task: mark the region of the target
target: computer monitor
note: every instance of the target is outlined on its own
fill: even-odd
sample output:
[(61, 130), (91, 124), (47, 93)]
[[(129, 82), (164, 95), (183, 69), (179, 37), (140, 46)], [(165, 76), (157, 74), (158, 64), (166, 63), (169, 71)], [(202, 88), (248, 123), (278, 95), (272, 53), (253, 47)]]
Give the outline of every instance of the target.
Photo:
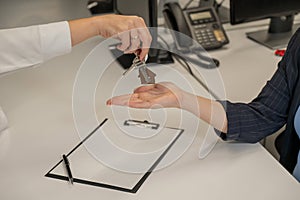
[(143, 18), (147, 26), (152, 27), (157, 27), (157, 1), (155, 0), (114, 0), (114, 7), (116, 12), (122, 14), (126, 14), (135, 15), (139, 16)]
[(214, 0), (200, 0), (199, 5), (201, 7), (214, 7), (216, 12), (217, 13), (220, 20), (223, 24), (228, 23), (229, 23), (230, 19), (230, 15), (229, 8), (226, 7), (222, 5), (224, 2), (224, 0), (220, 1)]
[(295, 14), (300, 11), (300, 0), (230, 0), (230, 21), (232, 25), (236, 24), (270, 18), (270, 22), (268, 30), (264, 30), (248, 33), (247, 32), (247, 37), (272, 49), (276, 49), (281, 48), (286, 46), (289, 40), (298, 27), (294, 23), (294, 18)]

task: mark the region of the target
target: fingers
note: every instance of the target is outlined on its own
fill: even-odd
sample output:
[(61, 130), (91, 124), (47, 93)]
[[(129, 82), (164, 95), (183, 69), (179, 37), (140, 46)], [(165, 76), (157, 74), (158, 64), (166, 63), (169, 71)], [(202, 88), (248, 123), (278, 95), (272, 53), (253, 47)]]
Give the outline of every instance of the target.
[(132, 29), (134, 30), (124, 32), (119, 34), (118, 35), (119, 40), (121, 40), (121, 45), (118, 46), (118, 49), (122, 51), (127, 54), (128, 53), (133, 53), (140, 49), (140, 45), (141, 41), (140, 41), (138, 33), (136, 29)]
[(142, 28), (138, 30), (139, 32), (141, 43), (141, 49), (140, 56), (140, 60), (144, 60), (149, 51), (150, 46), (152, 41), (152, 38), (150, 33), (148, 29), (146, 28)]
[(106, 105), (111, 105), (128, 106), (134, 108), (149, 108), (152, 106), (151, 101), (149, 101), (151, 98), (152, 97), (148, 95), (150, 94), (145, 93), (141, 94), (142, 93), (137, 94), (135, 93), (131, 95), (123, 95), (114, 97), (110, 99), (106, 102)]
[[(119, 32), (117, 37), (118, 38), (120, 39), (122, 44), (118, 46), (118, 50), (119, 49), (125, 53), (133, 53), (135, 52), (139, 54), (140, 61), (141, 60), (145, 60), (146, 55), (148, 54), (152, 39), (151, 35), (144, 21), (141, 17), (131, 16), (121, 16), (125, 19), (121, 22), (123, 23), (123, 27), (117, 32)], [(128, 24), (125, 27), (124, 24)]]
[(108, 105), (117, 105), (124, 106), (128, 106), (128, 103), (132, 95), (120, 95), (122, 96), (117, 96), (110, 99), (105, 103)]
[(167, 92), (171, 89), (168, 87), (167, 88), (168, 84), (166, 83), (158, 83), (156, 84), (148, 85), (139, 87), (134, 90), (134, 93), (148, 92), (150, 93), (157, 94), (165, 92)]
[(140, 44), (141, 44), (140, 38), (138, 34), (138, 31), (135, 29), (134, 29), (130, 31), (130, 45), (126, 51), (123, 53), (133, 53), (139, 49), (140, 48)]
[(136, 103), (140, 103), (144, 101), (145, 100), (143, 100), (139, 98), (139, 94), (129, 94), (125, 95), (122, 95), (114, 97), (110, 99), (105, 103), (108, 105), (115, 105), (126, 106), (130, 106), (131, 103), (135, 104)]
[(144, 92), (152, 89), (156, 87), (156, 84), (151, 84), (153, 85), (147, 85), (139, 87), (134, 90), (134, 93)]
[(107, 101), (107, 105), (113, 105), (128, 106), (134, 108), (180, 108), (180, 104), (182, 100), (182, 96), (185, 94), (177, 86), (171, 83), (167, 82), (162, 82), (162, 83), (150, 85), (142, 86), (135, 89), (133, 94), (123, 95), (114, 97)]
[(139, 17), (135, 22), (135, 27), (139, 28), (137, 29), (141, 44), (140, 48), (141, 48), (140, 56), (140, 60), (145, 60), (145, 58), (149, 51), (150, 46), (152, 41), (152, 37), (143, 19)]
[(121, 45), (118, 46), (118, 49), (122, 51), (127, 54), (128, 53), (136, 53), (139, 55), (139, 59), (141, 60), (145, 60), (145, 58), (149, 52), (149, 48), (151, 44), (152, 39), (150, 34), (149, 31), (144, 28), (142, 29), (132, 29), (131, 31), (127, 31), (121, 34), (120, 33), (118, 37), (121, 41)]
[(129, 107), (133, 108), (137, 108), (142, 109), (151, 108), (151, 103), (146, 101), (139, 101), (141, 102), (135, 101), (130, 101), (128, 105)]
[(122, 51), (125, 52), (131, 45), (130, 32), (126, 31), (127, 32), (123, 32), (119, 34), (118, 33), (118, 37), (121, 41), (121, 45), (117, 45), (119, 46), (117, 48)]

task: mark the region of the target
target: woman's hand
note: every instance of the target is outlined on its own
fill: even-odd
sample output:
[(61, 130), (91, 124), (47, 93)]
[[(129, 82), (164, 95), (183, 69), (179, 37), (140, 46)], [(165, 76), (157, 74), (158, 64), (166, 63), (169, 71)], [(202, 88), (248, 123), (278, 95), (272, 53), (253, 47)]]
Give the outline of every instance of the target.
[(134, 93), (125, 95), (117, 96), (112, 98), (107, 101), (107, 105), (116, 105), (127, 106), (135, 108), (157, 108), (168, 107), (179, 108), (181, 107), (181, 103), (183, 99), (183, 95), (184, 91), (180, 89), (172, 83), (168, 83), (164, 82), (166, 83), (162, 83), (145, 86), (142, 86), (134, 90)]
[(140, 59), (143, 60), (147, 54), (149, 48), (151, 44), (152, 38), (148, 29), (143, 19), (143, 18), (135, 16), (111, 15), (106, 15), (98, 18), (99, 24), (98, 30), (100, 35), (107, 38), (110, 37), (116, 37), (121, 40), (121, 45), (117, 47), (126, 53), (133, 53), (140, 49), (141, 49), (140, 55)]
[(111, 14), (109, 15), (104, 15), (88, 18), (70, 21), (69, 22), (70, 29), (71, 33), (72, 44), (73, 46), (89, 38), (94, 36), (99, 35), (106, 38), (113, 37), (117, 38), (121, 41), (121, 45), (118, 46), (119, 49), (127, 53), (139, 52), (140, 60), (144, 60), (146, 55), (148, 54), (149, 48), (151, 44), (152, 38), (150, 33), (144, 21), (141, 17), (133, 16), (128, 16)]
[(182, 90), (175, 85), (174, 84), (165, 82), (166, 83), (162, 83), (146, 86), (142, 86), (134, 90), (134, 93), (125, 95), (117, 96), (112, 98), (107, 101), (107, 105), (115, 105), (128, 106), (134, 108), (180, 108), (188, 111), (210, 124), (217, 129), (225, 133), (227, 132), (227, 118), (226, 113), (223, 107), (219, 102), (189, 93)]

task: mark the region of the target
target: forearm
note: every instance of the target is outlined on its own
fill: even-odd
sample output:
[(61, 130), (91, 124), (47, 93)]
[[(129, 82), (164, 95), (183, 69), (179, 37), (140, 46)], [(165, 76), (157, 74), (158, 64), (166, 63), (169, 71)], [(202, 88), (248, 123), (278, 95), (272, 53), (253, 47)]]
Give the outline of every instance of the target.
[(197, 116), (217, 129), (225, 133), (227, 132), (227, 120), (226, 113), (223, 107), (219, 102), (202, 97), (193, 95), (194, 94), (184, 92), (183, 96), (182, 97), (182, 101), (180, 107), (181, 108), (190, 112)]
[(73, 46), (85, 40), (98, 35), (98, 25), (96, 25), (96, 23), (97, 19), (94, 17), (90, 17), (92, 18), (88, 18), (82, 19), (69, 21), (69, 25), (70, 29), (72, 46)]

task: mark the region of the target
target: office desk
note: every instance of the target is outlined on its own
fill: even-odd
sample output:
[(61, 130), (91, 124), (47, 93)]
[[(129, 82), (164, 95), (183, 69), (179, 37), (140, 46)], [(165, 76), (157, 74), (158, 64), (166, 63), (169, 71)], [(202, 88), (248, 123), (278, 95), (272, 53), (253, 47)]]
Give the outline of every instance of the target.
[[(0, 76), (0, 103), (7, 115), (11, 127), (4, 133), (0, 135), (0, 199), (7, 199), (137, 199), (141, 200), (152, 199), (231, 199), (296, 199), (300, 197), (299, 183), (259, 144), (218, 143), (208, 157), (202, 160), (198, 159), (199, 149), (208, 126), (200, 121), (199, 130), (191, 146), (176, 162), (164, 169), (153, 172), (136, 194), (131, 194), (78, 184), (71, 186), (65, 182), (44, 177), (45, 173), (60, 159), (62, 153), (66, 153), (79, 142), (72, 115), (72, 96), (73, 86), (79, 66), (85, 57), (101, 40), (96, 37), (74, 48), (72, 53), (52, 60), (40, 66), (26, 69)], [(232, 43), (227, 49), (213, 52), (221, 61), (220, 69), (224, 77), (225, 86), (229, 87), (228, 96), (233, 99), (239, 99), (238, 95), (234, 96), (233, 87), (237, 86), (229, 80), (230, 72), (226, 73), (226, 69), (238, 72), (248, 70), (244, 75), (238, 75), (231, 79), (240, 82), (234, 78), (239, 76), (256, 77), (256, 81), (246, 78), (244, 84), (249, 86), (248, 93), (252, 82), (265, 82), (262, 80), (257, 80), (256, 71), (251, 71), (249, 67), (241, 65), (238, 57), (234, 60), (231, 54), (240, 49), (240, 56), (246, 58), (249, 52), (265, 52), (264, 48), (258, 47), (242, 38), (243, 33), (233, 32), (228, 33)], [(102, 94), (97, 94), (100, 101), (96, 103), (98, 120), (109, 113), (109, 108), (104, 105), (104, 100), (108, 97), (106, 93), (110, 89), (106, 89)], [(110, 68), (113, 73), (110, 77), (105, 77), (102, 81), (109, 87), (109, 81), (113, 81), (123, 73), (119, 67)], [(198, 94), (205, 94), (205, 91), (196, 85)], [(235, 37), (241, 38), (246, 44), (242, 45)], [(249, 95), (254, 95), (256, 88)], [(266, 51), (267, 54), (271, 57), (271, 52)], [(194, 117), (189, 116), (193, 120), (198, 120)], [(168, 123), (172, 124), (172, 120), (169, 119)], [(244, 99), (249, 98), (245, 95)]]
[(274, 55), (275, 51), (258, 44), (251, 40), (246, 38), (246, 32), (250, 32), (266, 28), (268, 28), (262, 24), (268, 23), (263, 21), (259, 23), (256, 22), (247, 24), (248, 26), (243, 25), (239, 26), (232, 26), (226, 23), (225, 27), (231, 43), (229, 44), (221, 50), (211, 52), (211, 55), (219, 59), (221, 64), (219, 68), (220, 73), (221, 73), (226, 90), (226, 96), (229, 100), (236, 101), (248, 102), (256, 96), (265, 84), (267, 80), (269, 80), (277, 68), (277, 65), (281, 58)]

